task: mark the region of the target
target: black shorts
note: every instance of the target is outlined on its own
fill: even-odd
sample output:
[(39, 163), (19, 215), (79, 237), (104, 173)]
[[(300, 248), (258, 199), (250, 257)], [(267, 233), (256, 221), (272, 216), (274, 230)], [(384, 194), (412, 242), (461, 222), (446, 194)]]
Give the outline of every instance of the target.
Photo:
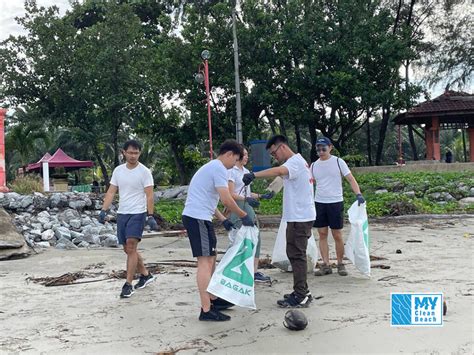
[(332, 229), (343, 229), (343, 223), (344, 205), (342, 201), (341, 202), (331, 203), (325, 203), (315, 202), (316, 212), (316, 219), (313, 225), (314, 227), (319, 228), (329, 227)]
[(142, 213), (134, 214), (117, 214), (117, 236), (119, 244), (125, 245), (128, 238), (132, 238), (136, 239), (140, 241), (142, 236), (145, 224), (146, 218), (146, 212)]
[(206, 256), (216, 256), (216, 248), (217, 240), (212, 222), (205, 220), (196, 219), (183, 214), (182, 219), (185, 228), (186, 228), (192, 251), (193, 257)]

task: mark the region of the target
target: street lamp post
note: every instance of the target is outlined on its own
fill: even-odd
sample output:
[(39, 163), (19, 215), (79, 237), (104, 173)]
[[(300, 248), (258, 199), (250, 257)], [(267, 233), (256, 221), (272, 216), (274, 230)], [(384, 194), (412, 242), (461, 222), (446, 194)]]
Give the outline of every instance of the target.
[(203, 50), (201, 54), (201, 58), (203, 59), (203, 63), (201, 63), (198, 69), (198, 73), (195, 74), (195, 80), (200, 84), (204, 82), (206, 91), (206, 96), (208, 116), (209, 138), (210, 154), (210, 158), (212, 161), (213, 157), (212, 132), (212, 121), (211, 117), (210, 96), (210, 90), (209, 73), (208, 60), (210, 57), (210, 52), (207, 50)]

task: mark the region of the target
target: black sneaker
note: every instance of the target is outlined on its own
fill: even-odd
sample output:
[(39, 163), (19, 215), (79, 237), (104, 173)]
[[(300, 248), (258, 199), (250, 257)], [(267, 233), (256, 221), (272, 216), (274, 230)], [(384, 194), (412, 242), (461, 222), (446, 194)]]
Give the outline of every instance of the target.
[(215, 307), (211, 306), (211, 308), (208, 312), (204, 312), (201, 307), (201, 312), (199, 318), (200, 321), (214, 321), (218, 322), (223, 321), (227, 321), (231, 319), (231, 317), (220, 312), (219, 310), (215, 309)]
[[(284, 299), (286, 299), (290, 297), (292, 294), (294, 297), (295, 293), (294, 291), (290, 294), (284, 294)], [(306, 295), (312, 300), (313, 299), (310, 291), (307, 291)]]
[(129, 298), (134, 293), (132, 285), (127, 282), (123, 285), (122, 290), (122, 291), (120, 295), (121, 298)]
[(211, 300), (211, 304), (214, 309), (219, 310), (224, 310), (230, 308), (234, 306), (234, 304), (225, 300), (221, 298), (218, 298), (214, 300)]
[(283, 300), (278, 300), (277, 303), (280, 307), (285, 308), (304, 308), (308, 307), (312, 300), (312, 296), (311, 295), (307, 295), (304, 297), (297, 296), (297, 295), (293, 293), (288, 296), (288, 298), (284, 298)]
[(271, 282), (271, 278), (263, 273), (261, 272), (257, 272), (255, 273), (254, 274), (254, 281), (257, 283), (264, 283)]
[(155, 276), (154, 276), (150, 273), (149, 272), (147, 276), (141, 275), (140, 276), (139, 280), (134, 286), (135, 289), (141, 289), (147, 286), (147, 285), (155, 280)]

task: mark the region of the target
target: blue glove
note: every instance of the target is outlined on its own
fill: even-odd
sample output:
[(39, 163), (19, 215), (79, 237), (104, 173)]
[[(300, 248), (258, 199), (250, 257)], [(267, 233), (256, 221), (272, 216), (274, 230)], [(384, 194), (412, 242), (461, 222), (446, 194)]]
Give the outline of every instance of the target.
[(98, 223), (105, 224), (105, 220), (107, 212), (105, 210), (101, 210), (99, 214), (98, 220), (100, 222)]
[(241, 218), (242, 222), (243, 227), (244, 226), (248, 226), (253, 227), (255, 225), (251, 218), (250, 218), (248, 214), (247, 215)]
[(254, 198), (250, 197), (246, 197), (245, 200), (248, 204), (252, 207), (258, 208), (260, 206), (260, 202)]
[(249, 185), (255, 178), (255, 174), (252, 172), (244, 174), (242, 180), (245, 186)]
[(362, 193), (361, 195), (360, 193), (356, 195), (356, 198), (358, 202), (358, 206), (360, 206), (360, 205), (365, 203), (365, 199), (363, 198)]
[(147, 218), (146, 223), (150, 228), (150, 230), (159, 230), (159, 227), (156, 221), (153, 216), (154, 215), (149, 215)]
[(276, 194), (272, 191), (267, 193), (266, 193), (262, 195), (260, 195), (260, 199), (264, 199), (267, 200), (272, 199), (275, 195)]
[(227, 231), (231, 231), (234, 227), (235, 228), (234, 224), (229, 220), (227, 219), (222, 222), (222, 223), (224, 227)]

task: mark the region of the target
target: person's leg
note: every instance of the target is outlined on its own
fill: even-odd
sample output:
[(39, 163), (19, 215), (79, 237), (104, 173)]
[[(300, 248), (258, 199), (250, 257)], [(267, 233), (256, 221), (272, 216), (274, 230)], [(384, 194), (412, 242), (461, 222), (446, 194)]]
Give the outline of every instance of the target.
[(342, 264), (344, 255), (344, 243), (342, 235), (342, 229), (331, 229), (331, 233), (335, 241), (336, 252), (338, 264)]
[(138, 260), (137, 269), (140, 274), (144, 276), (148, 276), (149, 272), (146, 268), (144, 264), (143, 258), (142, 258), (141, 254), (137, 251)]
[(134, 278), (137, 269), (138, 261), (138, 255), (137, 251), (138, 239), (137, 239), (130, 237), (126, 239), (125, 250), (125, 251), (127, 255), (127, 281), (130, 285), (131, 284)]
[(337, 259), (338, 263), (338, 274), (342, 276), (346, 276), (347, 272), (343, 263), (344, 251), (344, 242), (342, 234), (344, 209), (343, 202), (331, 204), (329, 218), (330, 216), (330, 224), (331, 232), (335, 241)]
[(322, 228), (318, 228), (319, 242), (320, 253), (323, 260), (324, 264), (329, 265), (329, 257), (328, 236), (328, 227), (324, 227)]
[(214, 268), (215, 260), (215, 256), (202, 256), (197, 258), (197, 283), (201, 302), (201, 306), (204, 312), (208, 312), (211, 307), (211, 295), (207, 292), (207, 288), (209, 284), (212, 274)]
[(328, 239), (327, 241), (328, 235), (328, 230), (329, 222), (328, 218), (327, 209), (328, 204), (316, 202), (315, 204), (316, 214), (316, 219), (313, 226), (317, 228), (319, 237), (319, 243), (320, 253), (322, 258), (325, 265), (329, 265), (329, 254)]
[[(306, 252), (308, 239), (311, 234), (310, 232), (311, 226), (308, 228), (304, 228), (304, 222), (288, 222), (286, 235), (287, 241), (287, 245), (286, 249), (288, 258), (292, 267), (293, 273), (294, 286), (293, 287), (294, 291), (298, 296), (303, 297), (307, 294), (308, 290), (307, 279), (307, 267)], [(305, 230), (309, 228), (309, 232)]]

